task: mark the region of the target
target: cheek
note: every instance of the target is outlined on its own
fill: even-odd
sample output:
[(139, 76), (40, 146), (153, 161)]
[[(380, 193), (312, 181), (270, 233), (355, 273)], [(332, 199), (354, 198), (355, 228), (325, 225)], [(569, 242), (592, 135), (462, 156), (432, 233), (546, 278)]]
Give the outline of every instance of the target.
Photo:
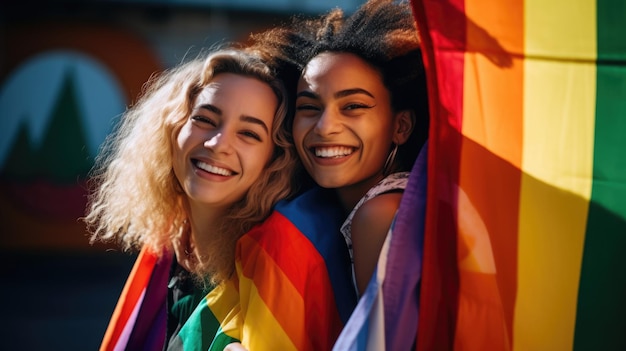
[(186, 162), (186, 154), (191, 147), (193, 143), (193, 136), (189, 127), (185, 124), (179, 131), (177, 135), (176, 134), (172, 135), (172, 149), (171, 153), (174, 172), (179, 179), (184, 169)]
[(181, 163), (182, 165), (183, 153), (183, 145), (181, 142), (180, 135), (180, 133), (178, 137), (173, 137), (172, 147), (171, 154), (173, 166), (176, 175), (178, 176), (179, 174), (179, 170)]
[(172, 162), (175, 166), (180, 163), (183, 158), (185, 143), (186, 139), (180, 137), (180, 133), (172, 144)]
[(176, 152), (183, 152), (187, 150), (199, 142), (201, 142), (199, 133), (194, 134), (192, 126), (187, 122), (179, 131), (177, 136), (174, 137), (174, 141), (173, 146)]
[(306, 134), (306, 132), (309, 128), (309, 123), (306, 123), (308, 119), (301, 118), (297, 118), (297, 116), (294, 120), (293, 124), (293, 128), (292, 135), (293, 133), (294, 142), (298, 148), (301, 143), (302, 143)]
[(268, 167), (271, 160), (273, 154), (274, 148), (270, 146), (266, 148), (254, 150), (251, 150), (246, 154), (250, 155), (254, 155), (257, 157), (248, 157), (247, 161), (249, 166), (254, 170), (255, 177), (258, 178), (261, 173)]
[(297, 152), (300, 158), (303, 158), (304, 152), (304, 143), (303, 145), (304, 139), (306, 134), (301, 130), (297, 130), (295, 127), (292, 133), (294, 141), (294, 144)]
[(390, 112), (386, 111), (382, 111), (370, 119), (370, 121), (360, 126), (363, 134), (369, 136), (367, 137), (374, 140), (378, 140), (386, 142), (393, 137), (393, 117)]
[(186, 140), (189, 140), (181, 135), (183, 134), (179, 134), (175, 139), (172, 145), (172, 155), (176, 161), (176, 157), (180, 155), (183, 151), (183, 149), (185, 145)]

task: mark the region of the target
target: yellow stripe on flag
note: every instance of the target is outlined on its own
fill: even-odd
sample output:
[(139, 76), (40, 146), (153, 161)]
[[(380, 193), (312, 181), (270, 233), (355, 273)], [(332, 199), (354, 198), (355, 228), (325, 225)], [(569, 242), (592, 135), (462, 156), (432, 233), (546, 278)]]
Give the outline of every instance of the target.
[(235, 339), (241, 339), (240, 326), (242, 322), (240, 313), (239, 296), (237, 289), (231, 280), (229, 280), (219, 285), (208, 294), (205, 299), (207, 304), (218, 321), (220, 321), (220, 327), (225, 334)]
[(549, 1), (541, 0), (525, 0), (524, 13), (525, 22), (524, 26), (525, 32), (525, 54), (529, 57), (553, 58), (569, 60), (580, 60), (595, 61), (597, 55), (596, 0), (553, 0)]
[(241, 291), (249, 291), (250, 295), (249, 304), (242, 305), (242, 310), (246, 319), (242, 333), (242, 344), (249, 350), (259, 351), (284, 350), (298, 350), (292, 342), (263, 300), (260, 296), (253, 281), (241, 275), (240, 286)]
[(526, 52), (524, 90), (523, 174), (521, 187), (518, 256), (518, 291), (514, 322), (514, 350), (571, 350), (573, 346), (579, 279), (592, 177), (596, 80), (596, 40), (595, 1), (551, 1), (533, 0), (525, 2), (525, 34)]

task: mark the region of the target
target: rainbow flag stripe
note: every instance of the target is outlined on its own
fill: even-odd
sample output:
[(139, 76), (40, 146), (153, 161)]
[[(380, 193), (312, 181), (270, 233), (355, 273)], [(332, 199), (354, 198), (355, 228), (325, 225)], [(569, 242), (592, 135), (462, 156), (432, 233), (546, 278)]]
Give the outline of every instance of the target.
[[(238, 241), (236, 255), (237, 280), (221, 285), (206, 296), (206, 306), (199, 306), (200, 310), (208, 308), (221, 326), (210, 350), (222, 350), (223, 346), (234, 339), (239, 340), (248, 350), (330, 350), (356, 304), (356, 298), (352, 283), (348, 251), (344, 240), (339, 231), (343, 219), (343, 213), (332, 191), (315, 188), (290, 201), (284, 201), (278, 204), (275, 210), (265, 222), (255, 227)], [(191, 328), (189, 320), (184, 328)], [(184, 349), (189, 349), (183, 341)]]
[[(239, 341), (250, 350), (330, 350), (357, 302), (352, 282), (349, 257), (345, 241), (339, 231), (343, 219), (343, 212), (333, 192), (316, 187), (290, 201), (281, 201), (267, 220), (250, 231), (239, 240), (236, 255), (237, 278), (217, 287), (204, 298), (169, 344), (170, 349), (222, 351), (229, 342)], [(143, 248), (128, 278), (106, 332), (100, 350), (159, 350), (163, 348), (166, 333), (167, 295), (167, 284), (173, 257), (167, 253), (161, 260)]]
[(166, 332), (166, 324), (167, 312), (166, 307), (168, 274), (173, 259), (172, 255), (165, 255), (160, 259), (144, 247), (140, 252), (131, 271), (119, 298), (100, 347), (100, 351), (127, 350), (159, 350), (163, 348)]
[(418, 349), (509, 350), (609, 350), (626, 349), (626, 301), (626, 261), (619, 256), (626, 245), (626, 87), (626, 2), (619, 0), (507, 0), (487, 3), (479, 0), (413, 0), (412, 5), (423, 41), (429, 81), (431, 109), (427, 216), (425, 233)]

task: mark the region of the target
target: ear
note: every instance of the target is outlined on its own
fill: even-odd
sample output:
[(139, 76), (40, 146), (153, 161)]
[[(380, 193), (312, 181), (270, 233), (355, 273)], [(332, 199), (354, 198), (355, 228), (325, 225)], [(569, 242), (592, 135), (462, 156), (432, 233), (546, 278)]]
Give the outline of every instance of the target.
[(409, 138), (412, 132), (415, 125), (415, 115), (413, 111), (409, 110), (404, 110), (397, 113), (395, 117), (394, 127), (393, 142), (399, 145), (404, 144)]

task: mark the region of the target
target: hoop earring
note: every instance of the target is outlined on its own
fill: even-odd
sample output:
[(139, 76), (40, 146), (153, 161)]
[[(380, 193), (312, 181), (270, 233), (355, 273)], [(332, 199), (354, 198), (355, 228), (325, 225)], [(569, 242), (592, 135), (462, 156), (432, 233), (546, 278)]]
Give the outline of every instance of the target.
[(388, 156), (385, 163), (383, 167), (383, 175), (386, 176), (390, 174), (392, 172), (394, 163), (396, 158), (398, 148), (398, 144), (393, 143), (395, 144), (392, 150)]

